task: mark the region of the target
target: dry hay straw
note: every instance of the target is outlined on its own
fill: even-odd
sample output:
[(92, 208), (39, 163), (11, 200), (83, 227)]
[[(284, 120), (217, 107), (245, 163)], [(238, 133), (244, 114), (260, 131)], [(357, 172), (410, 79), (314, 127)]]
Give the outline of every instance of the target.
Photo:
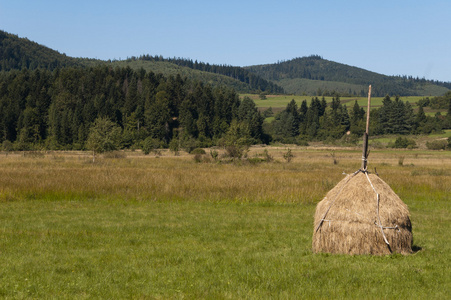
[[(376, 175), (359, 172), (355, 175), (349, 175), (336, 185), (317, 206), (314, 220), (313, 249), (315, 253), (319, 252), (349, 254), (361, 254), (384, 255), (392, 253), (398, 253), (407, 254), (412, 253), (412, 229), (407, 205), (399, 198), (389, 185)], [(390, 245), (386, 244), (379, 224), (382, 224), (384, 234)], [(378, 205), (377, 194), (381, 195)]]

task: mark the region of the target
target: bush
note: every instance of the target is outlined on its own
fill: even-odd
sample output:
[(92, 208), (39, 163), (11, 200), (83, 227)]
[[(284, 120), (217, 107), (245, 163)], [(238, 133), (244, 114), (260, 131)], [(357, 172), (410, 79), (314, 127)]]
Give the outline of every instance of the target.
[(241, 159), (239, 158), (243, 157), (245, 151), (247, 151), (247, 147), (242, 147), (234, 145), (229, 145), (225, 147), (225, 148), (227, 156), (231, 158), (236, 158)]
[(194, 160), (197, 164), (198, 163), (202, 162), (202, 154), (195, 154), (194, 156)]
[(408, 149), (416, 148), (416, 143), (413, 139), (409, 139), (404, 137), (399, 137), (395, 140), (394, 144), (390, 143), (388, 146), (392, 148), (410, 148)]
[(181, 148), (188, 153), (190, 153), (195, 149), (199, 147), (199, 141), (190, 136), (186, 136), (181, 138), (180, 139)]
[(175, 156), (177, 156), (179, 152), (179, 143), (178, 139), (175, 138), (170, 141), (169, 146), (170, 151), (172, 151), (173, 152)]
[(149, 137), (145, 139), (142, 144), (142, 149), (144, 154), (147, 155), (151, 152), (154, 151), (155, 153), (157, 149), (160, 148), (161, 144), (159, 140), (151, 137)]
[(266, 162), (272, 162), (274, 159), (272, 155), (270, 155), (267, 149), (265, 149), (263, 155)]
[(295, 138), (295, 144), (299, 146), (309, 146), (309, 145), (305, 137), (299, 136)]
[(196, 163), (211, 163), (211, 158), (208, 156), (201, 154), (198, 153), (194, 155), (194, 158), (193, 158)]
[(6, 152), (7, 153), (11, 151), (13, 151), (13, 143), (12, 143), (8, 140), (6, 140), (2, 142), (2, 150)]
[(294, 157), (294, 155), (289, 147), (287, 153), (286, 152), (283, 156), (287, 163), (291, 162), (291, 161)]
[(218, 151), (214, 150), (210, 150), (210, 154), (212, 158), (216, 161), (218, 160), (219, 155)]
[(427, 148), (431, 150), (445, 150), (448, 145), (448, 142), (445, 140), (433, 140), (435, 141), (427, 142), (426, 144)]
[(201, 155), (206, 154), (205, 150), (201, 148), (197, 148), (193, 149), (190, 153), (191, 154), (199, 154)]

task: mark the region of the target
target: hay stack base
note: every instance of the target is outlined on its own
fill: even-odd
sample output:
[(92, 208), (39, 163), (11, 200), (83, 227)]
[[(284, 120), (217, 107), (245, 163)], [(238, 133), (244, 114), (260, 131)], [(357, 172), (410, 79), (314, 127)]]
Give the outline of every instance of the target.
[(314, 220), (313, 251), (317, 252), (348, 254), (361, 254), (384, 255), (394, 253), (408, 254), (412, 252), (412, 229), (407, 206), (383, 180), (374, 174), (368, 174), (360, 171), (356, 174), (349, 175), (336, 185), (317, 206)]

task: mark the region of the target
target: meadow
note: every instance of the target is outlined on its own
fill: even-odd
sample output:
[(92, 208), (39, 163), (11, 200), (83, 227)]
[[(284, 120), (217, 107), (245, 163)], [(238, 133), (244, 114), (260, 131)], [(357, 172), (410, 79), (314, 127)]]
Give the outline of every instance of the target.
[(0, 157), (0, 298), (53, 298), (90, 299), (94, 298), (191, 299), (253, 299), (272, 298), (281, 299), (380, 298), (422, 298), (443, 299), (449, 297), (451, 291), (450, 250), (451, 151), (403, 150), (373, 149), (369, 158), (369, 169), (376, 170), (409, 207), (413, 226), (414, 246), (412, 255), (359, 256), (312, 254), (311, 247), (315, 206), (329, 190), (346, 175), (360, 168), (361, 149), (355, 148), (334, 148), (290, 147), (294, 157), (290, 163), (283, 159), (288, 147), (251, 147), (247, 156), (252, 159), (232, 162), (218, 162), (206, 155), (200, 164), (185, 152), (175, 156), (169, 152), (145, 156), (139, 151), (97, 159), (94, 165), (88, 152), (11, 153)]
[[(254, 100), (257, 107), (264, 109), (271, 107), (274, 109), (285, 109), (289, 102), (294, 99), (297, 104), (299, 108), (302, 102), (302, 101), (306, 100), (309, 105), (313, 96), (287, 95), (267, 95), (265, 99), (260, 99), (259, 95), (253, 94), (240, 94), (240, 98), (248, 97)], [(353, 105), (357, 99), (358, 104), (366, 110), (367, 109), (368, 97), (340, 97), (341, 104), (346, 104), (349, 110)], [(409, 101), (412, 106), (416, 108), (416, 102), (423, 98), (423, 96), (408, 96), (399, 98), (404, 101)], [(371, 97), (371, 108), (377, 108), (382, 106), (382, 102), (384, 97)], [(327, 103), (331, 103), (333, 97), (324, 97)], [(447, 110), (431, 110), (431, 114), (440, 111), (442, 112)], [(322, 99), (322, 96), (317, 98)]]

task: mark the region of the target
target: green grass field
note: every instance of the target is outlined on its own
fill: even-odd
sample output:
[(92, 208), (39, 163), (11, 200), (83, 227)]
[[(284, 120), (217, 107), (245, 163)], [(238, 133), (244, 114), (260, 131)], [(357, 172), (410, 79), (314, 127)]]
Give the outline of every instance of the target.
[[(240, 94), (241, 99), (247, 96), (254, 100), (257, 107), (264, 108), (272, 107), (273, 108), (285, 108), (290, 101), (294, 99), (299, 107), (303, 100), (307, 100), (308, 105), (309, 104), (313, 96), (284, 95), (267, 95), (267, 99), (261, 100), (258, 95), (254, 94)], [(347, 105), (349, 109), (354, 103), (357, 99), (358, 104), (366, 110), (368, 101), (368, 97), (340, 97), (341, 103)], [(383, 97), (371, 97), (371, 107), (376, 108), (382, 106)], [(419, 96), (410, 96), (408, 97), (401, 97), (400, 99), (404, 101), (409, 101), (414, 107), (417, 101), (423, 98)], [(332, 97), (325, 97), (327, 103), (332, 102)], [(317, 97), (320, 99), (323, 97)]]
[[(4, 155), (0, 157), (0, 297), (18, 299), (31, 298), (120, 299), (124, 298), (163, 299), (275, 299), (387, 298), (446, 299), (451, 292), (450, 249), (451, 151), (401, 150), (372, 150), (368, 167), (376, 167), (380, 175), (409, 206), (413, 228), (415, 253), (409, 256), (393, 255), (379, 257), (314, 254), (310, 251), (315, 205), (343, 177), (342, 172), (351, 173), (360, 167), (360, 149), (311, 148), (291, 147), (295, 156), (291, 164), (282, 159), (287, 147), (256, 147), (250, 149), (249, 157), (261, 157), (265, 149), (275, 160), (269, 163), (251, 164), (244, 161), (233, 163), (195, 163), (192, 156), (185, 154), (176, 157), (165, 151), (161, 157), (143, 156), (138, 152), (128, 152), (125, 159), (100, 159), (93, 165), (88, 153), (56, 152), (38, 156)], [(404, 167), (397, 164), (400, 156), (404, 156)], [(332, 151), (339, 163), (334, 165), (331, 155)]]

